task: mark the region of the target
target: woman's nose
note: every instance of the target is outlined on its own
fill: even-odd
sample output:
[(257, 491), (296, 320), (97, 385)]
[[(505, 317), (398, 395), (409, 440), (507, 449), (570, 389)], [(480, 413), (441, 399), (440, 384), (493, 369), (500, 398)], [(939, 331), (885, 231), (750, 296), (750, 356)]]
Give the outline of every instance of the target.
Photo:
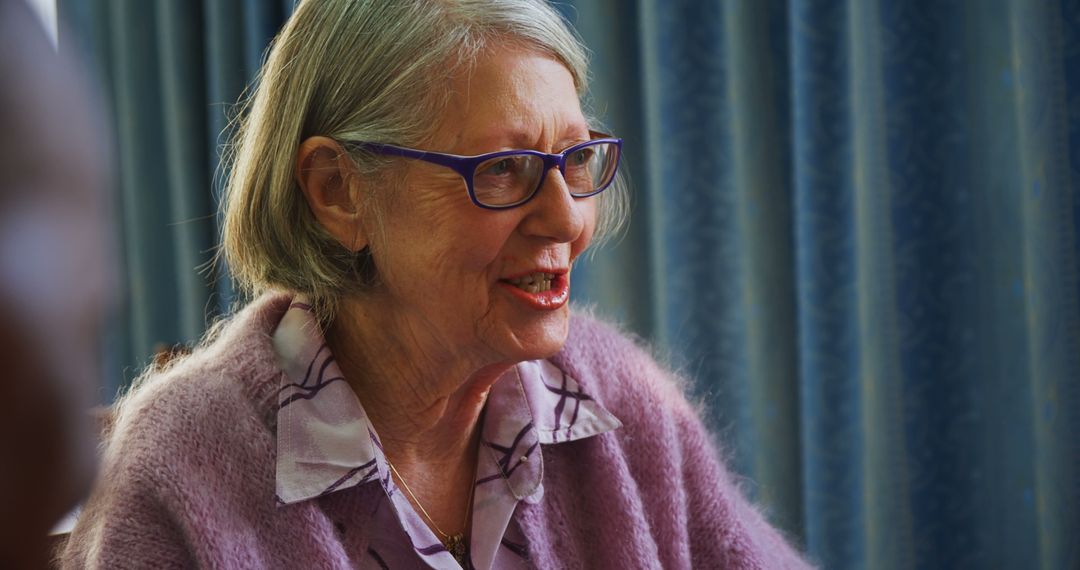
[(544, 238), (559, 243), (572, 242), (580, 236), (586, 224), (586, 217), (595, 212), (590, 202), (593, 198), (573, 198), (563, 176), (558, 167), (553, 167), (547, 171), (542, 184), (533, 198), (522, 207), (528, 209), (528, 213), (522, 223), (522, 231), (526, 234)]

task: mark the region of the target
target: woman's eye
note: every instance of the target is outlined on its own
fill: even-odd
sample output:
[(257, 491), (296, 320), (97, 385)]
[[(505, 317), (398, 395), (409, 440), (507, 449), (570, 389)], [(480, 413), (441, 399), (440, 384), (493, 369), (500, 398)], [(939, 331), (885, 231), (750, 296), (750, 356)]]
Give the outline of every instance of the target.
[(500, 160), (484, 168), (481, 174), (484, 175), (488, 175), (501, 176), (510, 173), (513, 169), (513, 160), (508, 158)]
[(583, 166), (589, 163), (594, 153), (592, 149), (586, 148), (574, 152), (570, 155), (569, 159), (570, 164), (574, 166)]

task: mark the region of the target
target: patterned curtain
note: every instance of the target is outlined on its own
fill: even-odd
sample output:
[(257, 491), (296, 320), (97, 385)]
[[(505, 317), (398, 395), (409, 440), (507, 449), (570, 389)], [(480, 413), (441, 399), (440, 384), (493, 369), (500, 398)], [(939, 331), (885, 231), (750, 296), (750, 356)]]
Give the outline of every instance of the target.
[[(734, 469), (772, 519), (827, 568), (1080, 568), (1080, 325), (1076, 177), (1080, 164), (1080, 3), (1076, 0), (583, 0), (558, 4), (594, 51), (592, 110), (624, 139), (636, 208), (624, 239), (593, 255), (576, 278), (578, 302), (591, 304), (651, 342), (660, 356), (691, 379)], [(267, 41), (290, 11), (291, 1), (60, 0), (75, 46), (97, 64), (116, 118), (127, 309), (116, 325), (113, 378), (130, 377), (157, 347), (198, 338), (208, 314), (226, 311), (232, 301), (226, 276), (197, 274), (214, 243), (217, 156), (229, 110), (257, 67)]]

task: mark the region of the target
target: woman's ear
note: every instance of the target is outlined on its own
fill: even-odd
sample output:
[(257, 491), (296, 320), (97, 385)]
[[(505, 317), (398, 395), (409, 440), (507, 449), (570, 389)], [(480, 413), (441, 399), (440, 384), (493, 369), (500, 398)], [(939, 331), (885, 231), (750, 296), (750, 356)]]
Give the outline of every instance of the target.
[(350, 251), (358, 251), (369, 245), (361, 223), (359, 197), (360, 193), (355, 186), (360, 181), (354, 164), (337, 141), (323, 136), (314, 136), (303, 141), (297, 150), (295, 178), (313, 214), (326, 231)]

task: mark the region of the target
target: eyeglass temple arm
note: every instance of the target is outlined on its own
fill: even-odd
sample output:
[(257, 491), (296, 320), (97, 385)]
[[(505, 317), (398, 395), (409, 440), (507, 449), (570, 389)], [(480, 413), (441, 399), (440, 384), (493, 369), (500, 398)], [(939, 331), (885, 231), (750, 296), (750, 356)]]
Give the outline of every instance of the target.
[(424, 151), (395, 146), (381, 143), (351, 143), (355, 146), (378, 154), (416, 159), (450, 168), (464, 176), (468, 175), (479, 161), (469, 157), (431, 151)]

